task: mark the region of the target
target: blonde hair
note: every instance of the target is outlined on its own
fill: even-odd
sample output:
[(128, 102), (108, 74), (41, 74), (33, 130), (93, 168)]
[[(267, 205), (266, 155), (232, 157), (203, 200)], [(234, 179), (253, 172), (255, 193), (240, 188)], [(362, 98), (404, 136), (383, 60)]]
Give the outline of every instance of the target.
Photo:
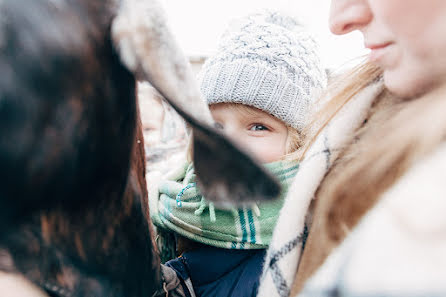
[(299, 160), (301, 155), (301, 149), (303, 144), (303, 140), (302, 133), (297, 130), (297, 129), (287, 125), (288, 131), (286, 143), (286, 153), (282, 159), (285, 160)]
[[(393, 185), (413, 164), (434, 150), (446, 138), (446, 118), (443, 113), (446, 108), (446, 88), (441, 88), (436, 91), (415, 99), (407, 100), (398, 99), (385, 89), (376, 99), (375, 104), (382, 103), (383, 111), (369, 125), (365, 125), (357, 131), (349, 147), (341, 154), (340, 158), (345, 160), (344, 166), (333, 167), (329, 186), (323, 186), (323, 195), (329, 195), (331, 203), (337, 207), (332, 207), (328, 215), (328, 228), (330, 234), (336, 238), (342, 235), (334, 222), (342, 221), (346, 213), (350, 213), (347, 224), (351, 226), (357, 222), (365, 210), (375, 202), (383, 192)], [(309, 136), (309, 141), (305, 146), (305, 151), (325, 126), (347, 102), (372, 82), (380, 78), (381, 72), (378, 68), (370, 64), (363, 64), (355, 69), (346, 76), (341, 78), (341, 84), (347, 80), (346, 84), (326, 103), (319, 113), (317, 128), (314, 133)], [(394, 101), (393, 105), (387, 105), (384, 101)]]
[[(376, 66), (370, 63), (361, 63), (346, 73), (338, 77), (331, 82), (325, 93), (320, 98), (316, 105), (317, 106), (322, 106), (321, 110), (316, 111), (309, 124), (303, 132), (307, 141), (302, 149), (301, 158), (303, 158), (306, 152), (326, 126), (332, 119), (349, 101), (370, 84), (380, 78), (383, 72)], [(323, 103), (322, 100), (328, 97), (331, 97), (327, 102)], [(334, 94), (331, 96), (328, 94)]]

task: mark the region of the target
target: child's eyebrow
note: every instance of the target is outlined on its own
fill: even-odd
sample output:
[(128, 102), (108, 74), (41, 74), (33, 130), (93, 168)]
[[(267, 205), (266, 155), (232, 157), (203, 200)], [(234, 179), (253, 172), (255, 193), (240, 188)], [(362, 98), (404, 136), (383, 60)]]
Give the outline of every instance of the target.
[(246, 117), (246, 120), (255, 121), (257, 120), (260, 121), (268, 122), (273, 123), (279, 120), (275, 118), (274, 117), (264, 113), (260, 112), (245, 110), (240, 110), (240, 114)]

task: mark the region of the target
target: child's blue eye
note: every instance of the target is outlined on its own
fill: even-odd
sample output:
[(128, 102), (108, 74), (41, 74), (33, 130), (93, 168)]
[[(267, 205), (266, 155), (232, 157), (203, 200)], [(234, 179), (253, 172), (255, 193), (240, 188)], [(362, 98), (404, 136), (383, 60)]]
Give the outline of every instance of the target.
[(269, 129), (263, 125), (259, 124), (257, 124), (253, 125), (250, 129), (252, 131), (264, 131)]

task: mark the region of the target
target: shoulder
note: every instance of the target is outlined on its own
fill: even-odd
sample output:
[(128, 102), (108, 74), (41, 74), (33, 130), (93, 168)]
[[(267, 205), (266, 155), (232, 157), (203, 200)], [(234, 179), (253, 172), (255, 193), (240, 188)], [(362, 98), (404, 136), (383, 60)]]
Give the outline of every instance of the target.
[(443, 142), (440, 146), (429, 155), (415, 164), (399, 179), (397, 183), (384, 194), (382, 205), (403, 219), (407, 224), (413, 228), (434, 228), (441, 222), (433, 222), (433, 218), (444, 217), (444, 222), (441, 223), (446, 227), (446, 218), (443, 214), (442, 210), (446, 209), (446, 185), (444, 182), (444, 174), (446, 171), (446, 142)]
[(0, 291), (2, 297), (50, 297), (38, 287), (23, 277), (17, 274), (8, 273), (0, 271)]
[(446, 143), (443, 143), (431, 154), (418, 162), (403, 175), (382, 197), (375, 207), (368, 212), (352, 232), (339, 247), (335, 249), (320, 268), (307, 283), (302, 293), (303, 296), (317, 294), (324, 296), (323, 292), (338, 291), (340, 296), (368, 296), (372, 295), (415, 296), (414, 292), (422, 293), (418, 296), (443, 296), (446, 291), (446, 258), (443, 253), (446, 248), (446, 218), (443, 214), (446, 210), (446, 185), (444, 181), (444, 172), (446, 172)]

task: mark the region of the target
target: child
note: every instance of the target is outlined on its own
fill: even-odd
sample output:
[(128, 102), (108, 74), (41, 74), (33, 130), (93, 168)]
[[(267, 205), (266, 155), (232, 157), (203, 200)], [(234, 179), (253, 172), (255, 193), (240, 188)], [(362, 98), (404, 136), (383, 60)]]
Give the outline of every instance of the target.
[(296, 150), (301, 146), (301, 132), (305, 124), (310, 105), (325, 85), (326, 77), (316, 51), (316, 44), (308, 32), (291, 18), (268, 12), (249, 16), (234, 23), (223, 37), (217, 54), (206, 62), (200, 74), (201, 89), (217, 124), (231, 139), (243, 147), (268, 168), (280, 180), (283, 190), (281, 197), (274, 201), (237, 209), (219, 209), (200, 195), (195, 185), (193, 165), (187, 163), (159, 184), (155, 193), (152, 188), (150, 195), (150, 208), (152, 220), (160, 231), (173, 231), (177, 236), (177, 252), (182, 256), (168, 262), (191, 293), (197, 296), (255, 296), (264, 258), (287, 188), (298, 169)]

